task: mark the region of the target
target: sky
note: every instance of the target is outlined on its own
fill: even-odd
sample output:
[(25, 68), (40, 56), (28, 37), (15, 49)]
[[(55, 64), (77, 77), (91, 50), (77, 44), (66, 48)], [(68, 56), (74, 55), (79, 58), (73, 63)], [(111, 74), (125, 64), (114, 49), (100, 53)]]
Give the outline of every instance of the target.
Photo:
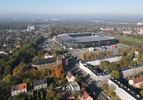
[(56, 15), (71, 16), (75, 15), (76, 16), (92, 16), (101, 15), (105, 16), (107, 15), (126, 16), (143, 16), (143, 0), (0, 0), (0, 16), (5, 15), (5, 16), (24, 15)]

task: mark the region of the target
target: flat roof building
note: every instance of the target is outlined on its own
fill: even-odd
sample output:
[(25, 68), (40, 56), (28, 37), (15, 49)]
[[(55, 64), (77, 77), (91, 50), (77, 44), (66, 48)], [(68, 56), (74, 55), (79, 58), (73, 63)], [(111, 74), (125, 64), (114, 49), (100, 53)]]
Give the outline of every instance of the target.
[(117, 96), (120, 96), (118, 97), (122, 100), (143, 100), (143, 98), (138, 94), (137, 94), (121, 83), (117, 80), (113, 79), (108, 79), (108, 84), (110, 89), (111, 86), (113, 88), (114, 86), (114, 92), (115, 92)]

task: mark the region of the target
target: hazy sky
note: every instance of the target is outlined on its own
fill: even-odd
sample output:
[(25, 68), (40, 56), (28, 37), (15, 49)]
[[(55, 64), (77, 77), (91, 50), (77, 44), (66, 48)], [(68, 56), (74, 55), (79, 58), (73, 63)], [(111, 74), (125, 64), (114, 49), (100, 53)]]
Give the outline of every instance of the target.
[(0, 0), (0, 15), (143, 15), (143, 0)]

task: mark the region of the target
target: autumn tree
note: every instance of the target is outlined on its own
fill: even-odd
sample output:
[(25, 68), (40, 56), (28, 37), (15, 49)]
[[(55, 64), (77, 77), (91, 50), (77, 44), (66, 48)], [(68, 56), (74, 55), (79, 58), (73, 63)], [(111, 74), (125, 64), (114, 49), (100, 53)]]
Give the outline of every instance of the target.
[(61, 77), (62, 73), (62, 71), (58, 69), (56, 71), (56, 77), (59, 78)]
[(58, 54), (54, 53), (53, 52), (52, 57), (57, 57), (57, 55)]
[(62, 65), (55, 65), (54, 67), (54, 71), (57, 78), (63, 78), (64, 76), (63, 70), (64, 72), (64, 70)]
[(84, 53), (82, 53), (81, 58), (83, 60), (87, 59), (86, 58), (86, 54)]

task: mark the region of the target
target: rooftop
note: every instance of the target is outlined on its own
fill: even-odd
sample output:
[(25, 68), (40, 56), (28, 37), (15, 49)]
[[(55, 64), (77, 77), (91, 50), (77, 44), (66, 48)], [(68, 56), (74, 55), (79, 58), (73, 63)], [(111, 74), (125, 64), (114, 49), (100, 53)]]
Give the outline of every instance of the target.
[(71, 84), (74, 89), (78, 91), (80, 88), (80, 87), (76, 81), (68, 83)]
[(31, 62), (31, 64), (35, 65), (39, 65), (43, 64), (52, 63), (56, 62), (56, 58), (48, 58), (46, 59), (42, 59)]
[(72, 71), (68, 71), (67, 75), (66, 75), (69, 79), (73, 76), (71, 72)]
[(86, 33), (75, 33), (61, 34), (57, 36), (59, 38), (63, 40), (64, 41), (72, 43), (75, 42), (75, 43), (88, 42), (100, 41), (109, 40), (116, 39), (114, 37), (106, 36), (100, 33), (84, 32)]
[(89, 96), (89, 94), (84, 90), (82, 90), (81, 92), (82, 98), (82, 100), (87, 100), (87, 99)]
[(11, 91), (20, 90), (27, 88), (27, 84), (25, 83), (20, 84), (11, 86)]
[(116, 84), (117, 86), (118, 84), (118, 87), (122, 88), (125, 92), (126, 90), (126, 93), (130, 94), (132, 96), (136, 99), (139, 100), (143, 100), (143, 99), (140, 95), (135, 93), (134, 91), (130, 90), (131, 89), (125, 86), (117, 80), (112, 78), (113, 79), (109, 79)]
[(40, 80), (33, 81), (34, 85), (35, 86), (43, 84), (47, 84), (47, 79), (38, 79)]
[[(94, 66), (87, 63), (89, 61), (81, 61), (82, 64), (84, 64), (84, 66), (91, 70), (95, 75), (100, 76), (100, 75), (103, 76), (111, 73), (111, 71), (102, 71), (100, 72), (95, 69), (94, 70)], [(140, 64), (136, 64), (129, 66), (117, 69), (120, 71), (123, 71), (128, 70), (133, 68), (142, 67), (143, 65), (141, 62)]]
[(45, 53), (44, 56), (49, 56), (49, 53)]
[(133, 80), (135, 84), (143, 81), (143, 75), (140, 76), (133, 79)]

